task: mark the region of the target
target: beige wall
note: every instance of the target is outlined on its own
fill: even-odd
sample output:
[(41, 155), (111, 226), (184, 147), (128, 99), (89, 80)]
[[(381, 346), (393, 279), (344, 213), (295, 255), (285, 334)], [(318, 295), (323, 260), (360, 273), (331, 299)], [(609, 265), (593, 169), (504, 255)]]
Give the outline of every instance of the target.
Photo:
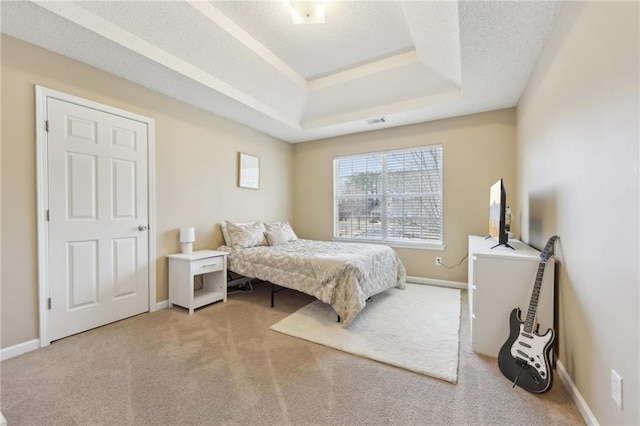
[[(289, 144), (208, 113), (75, 61), (3, 35), (1, 87), (2, 93), (1, 173), (2, 219), (1, 348), (38, 338), (36, 252), (35, 107), (34, 85), (40, 85), (154, 118), (156, 128), (157, 266), (157, 301), (167, 299), (167, 264), (164, 255), (179, 251), (178, 227), (190, 225), (196, 228), (195, 249), (216, 248), (222, 241), (219, 226), (214, 226), (223, 219), (238, 220), (291, 220), (292, 205), (293, 147)], [(261, 157), (261, 187), (259, 191), (237, 188), (237, 154), (240, 150)]]
[(467, 252), (467, 235), (484, 235), (488, 233), (489, 187), (501, 177), (505, 179), (508, 202), (515, 214), (518, 210), (516, 192), (516, 144), (515, 109), (497, 111), (438, 121), (304, 143), (294, 145), (294, 223), (296, 232), (302, 237), (316, 239), (331, 239), (333, 230), (332, 214), (333, 210), (333, 158), (337, 156), (381, 150), (389, 150), (435, 144), (443, 144), (444, 220), (444, 251), (396, 248), (410, 276), (467, 282), (467, 262), (451, 270), (434, 266), (434, 257), (441, 256), (445, 265), (456, 265)]
[[(518, 108), (518, 164), (522, 213), (522, 232), (524, 239), (539, 247), (553, 234), (561, 236), (557, 248), (559, 276), (559, 327), (560, 359), (595, 417), (600, 424), (640, 425), (639, 272), (639, 130), (639, 3), (588, 2), (584, 3), (567, 2), (563, 9)], [(611, 400), (610, 369), (615, 369), (623, 377), (623, 411)]]

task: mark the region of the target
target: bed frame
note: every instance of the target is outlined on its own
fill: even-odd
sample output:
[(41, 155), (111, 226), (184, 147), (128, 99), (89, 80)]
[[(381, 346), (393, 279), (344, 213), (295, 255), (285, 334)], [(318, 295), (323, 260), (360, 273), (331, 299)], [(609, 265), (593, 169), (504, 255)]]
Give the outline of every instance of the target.
[(227, 273), (227, 287), (241, 286), (241, 285), (249, 283), (253, 280), (253, 278), (247, 277), (228, 270)]
[[(285, 287), (282, 287), (272, 283), (270, 283), (271, 287), (270, 291), (271, 295), (271, 306), (269, 307), (273, 308), (274, 306), (274, 298), (275, 294), (281, 291), (286, 290), (292, 290)], [(337, 315), (337, 322), (341, 321), (340, 315)], [(370, 300), (370, 297), (369, 299), (366, 300)], [(278, 287), (278, 289), (275, 288)]]
[[(270, 294), (270, 298), (271, 302), (270, 307), (273, 308), (274, 306), (274, 298), (275, 294), (279, 292), (287, 289), (286, 287), (282, 287), (272, 283), (270, 283), (271, 287)], [(275, 288), (278, 287), (278, 289)]]

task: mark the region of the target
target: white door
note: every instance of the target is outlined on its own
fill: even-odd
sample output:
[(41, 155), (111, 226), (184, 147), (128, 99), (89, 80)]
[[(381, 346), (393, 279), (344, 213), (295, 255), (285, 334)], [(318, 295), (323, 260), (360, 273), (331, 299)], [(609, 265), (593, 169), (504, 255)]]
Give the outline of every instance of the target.
[(148, 200), (147, 169), (148, 131), (145, 123), (87, 107), (49, 97), (46, 104), (48, 125), (47, 142), (49, 218), (50, 334), (51, 341), (141, 313), (149, 310)]

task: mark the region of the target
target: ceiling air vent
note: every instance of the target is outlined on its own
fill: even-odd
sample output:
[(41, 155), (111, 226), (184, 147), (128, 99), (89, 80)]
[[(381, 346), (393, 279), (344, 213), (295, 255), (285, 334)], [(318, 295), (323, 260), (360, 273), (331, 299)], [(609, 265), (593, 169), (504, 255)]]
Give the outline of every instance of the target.
[(380, 118), (375, 118), (366, 120), (367, 124), (371, 125), (376, 124), (382, 123), (386, 123), (387, 121), (386, 117), (378, 117)]

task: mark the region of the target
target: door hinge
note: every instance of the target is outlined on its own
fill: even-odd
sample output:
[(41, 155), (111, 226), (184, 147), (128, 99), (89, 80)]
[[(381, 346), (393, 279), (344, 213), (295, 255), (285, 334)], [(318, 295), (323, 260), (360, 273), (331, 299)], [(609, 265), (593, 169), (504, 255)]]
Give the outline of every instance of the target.
[(47, 300), (47, 307), (50, 311), (51, 309), (51, 300), (50, 296)]
[(50, 210), (46, 210), (46, 221), (50, 221)]
[(45, 131), (48, 132), (49, 132), (49, 122), (47, 119), (45, 122)]

